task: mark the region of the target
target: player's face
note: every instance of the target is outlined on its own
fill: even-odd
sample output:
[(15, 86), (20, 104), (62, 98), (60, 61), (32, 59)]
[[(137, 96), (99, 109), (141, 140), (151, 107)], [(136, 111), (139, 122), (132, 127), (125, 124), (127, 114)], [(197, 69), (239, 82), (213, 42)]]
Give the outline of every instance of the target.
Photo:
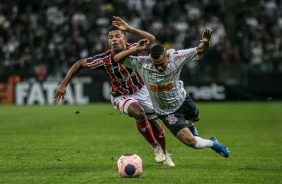
[(119, 30), (113, 30), (108, 33), (108, 39), (109, 45), (114, 55), (115, 54), (116, 54), (126, 49), (126, 44), (127, 40), (123, 33)]
[(163, 72), (166, 70), (168, 63), (169, 55), (165, 52), (157, 59), (151, 58), (152, 63), (156, 69), (158, 71), (162, 73)]

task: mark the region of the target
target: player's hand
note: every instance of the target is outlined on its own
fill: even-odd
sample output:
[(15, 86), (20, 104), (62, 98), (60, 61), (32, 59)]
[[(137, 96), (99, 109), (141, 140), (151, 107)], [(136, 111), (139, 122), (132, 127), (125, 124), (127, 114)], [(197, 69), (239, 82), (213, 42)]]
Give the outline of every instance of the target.
[(60, 84), (56, 91), (54, 95), (54, 101), (57, 103), (61, 101), (64, 101), (65, 99), (66, 90), (66, 86), (65, 86), (61, 84)]
[(211, 28), (206, 28), (204, 32), (203, 31), (202, 40), (201, 38), (200, 42), (209, 42), (210, 41), (212, 36), (213, 30), (209, 29)]
[(138, 43), (136, 47), (137, 51), (145, 51), (148, 47), (150, 44), (149, 40), (146, 38), (145, 39), (141, 39)]
[(130, 27), (124, 20), (117, 16), (113, 16), (114, 20), (112, 21), (112, 25), (118, 27), (120, 30), (127, 31), (129, 28)]

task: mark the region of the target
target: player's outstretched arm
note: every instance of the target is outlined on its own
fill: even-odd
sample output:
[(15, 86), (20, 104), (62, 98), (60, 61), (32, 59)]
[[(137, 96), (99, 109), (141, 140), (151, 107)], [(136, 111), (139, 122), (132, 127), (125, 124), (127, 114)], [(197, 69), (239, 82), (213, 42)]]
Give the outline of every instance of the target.
[(83, 67), (83, 63), (84, 64), (86, 63), (86, 59), (80, 59), (70, 68), (67, 74), (58, 87), (55, 92), (54, 96), (54, 100), (57, 104), (59, 101), (63, 101), (65, 99), (66, 89), (68, 84), (73, 76), (79, 72)]
[(123, 63), (126, 59), (128, 57), (133, 54), (137, 52), (144, 51), (149, 47), (150, 43), (148, 39), (142, 39), (138, 42), (137, 46), (129, 50), (125, 50), (119, 53), (114, 56), (114, 61), (118, 63)]
[(196, 47), (198, 48), (196, 48), (199, 55), (203, 54), (208, 50), (210, 46), (210, 42), (212, 35), (213, 31), (209, 28), (206, 28), (204, 32), (203, 31), (202, 39), (200, 41), (201, 43)]
[(150, 44), (154, 43), (155, 41), (155, 37), (151, 34), (145, 31), (134, 28), (128, 25), (124, 20), (117, 16), (113, 16), (114, 21), (113, 19), (112, 24), (112, 25), (117, 27), (121, 30), (134, 34), (138, 36), (143, 39), (145, 38), (149, 40)]

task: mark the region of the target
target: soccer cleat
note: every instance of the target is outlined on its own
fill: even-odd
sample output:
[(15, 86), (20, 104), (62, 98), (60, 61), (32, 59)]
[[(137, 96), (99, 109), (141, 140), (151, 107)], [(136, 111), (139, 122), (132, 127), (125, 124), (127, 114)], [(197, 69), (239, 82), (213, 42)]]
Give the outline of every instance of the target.
[(217, 138), (211, 137), (210, 140), (213, 141), (213, 144), (211, 148), (212, 149), (218, 153), (222, 156), (226, 158), (230, 157), (229, 156), (229, 153), (228, 148), (227, 148), (219, 143), (218, 142), (216, 139)]
[(167, 159), (166, 158), (164, 154), (163, 150), (160, 145), (157, 145), (153, 147), (155, 157), (155, 161), (159, 163), (163, 162)]
[(198, 132), (195, 126), (194, 125), (193, 123), (192, 126), (189, 127), (190, 130), (194, 137), (195, 136), (199, 136)]
[(174, 167), (175, 165), (171, 159), (170, 156), (169, 152), (168, 154), (167, 152), (165, 156), (166, 158), (166, 159), (163, 163), (165, 166)]

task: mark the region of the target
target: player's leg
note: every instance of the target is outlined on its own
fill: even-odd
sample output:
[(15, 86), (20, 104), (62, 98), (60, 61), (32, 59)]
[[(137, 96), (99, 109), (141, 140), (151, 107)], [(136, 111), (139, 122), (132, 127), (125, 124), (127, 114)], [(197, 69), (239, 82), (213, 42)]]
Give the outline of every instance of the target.
[(136, 126), (138, 130), (145, 138), (150, 144), (154, 150), (155, 158), (156, 162), (162, 162), (165, 160), (165, 156), (162, 148), (158, 141), (156, 139), (154, 135), (152, 127), (149, 121), (147, 120), (144, 109), (136, 102), (134, 102), (130, 104), (127, 110), (128, 115), (135, 118), (136, 120)]
[[(206, 146), (206, 142), (204, 138), (204, 140), (200, 137), (199, 136), (198, 132), (194, 124), (194, 122), (198, 122), (200, 119), (199, 110), (192, 99), (189, 95), (187, 95), (183, 104), (178, 110), (177, 112), (181, 114), (184, 114), (185, 119), (187, 120), (188, 118), (188, 122), (187, 124), (190, 131), (193, 135), (198, 137), (195, 137), (197, 144), (195, 147), (195, 149), (200, 148), (202, 148)], [(211, 148), (218, 153), (224, 157), (229, 157), (229, 152), (227, 148), (218, 143), (218, 141), (214, 138), (213, 137), (208, 140), (214, 141)]]
[(188, 127), (193, 136), (199, 136), (198, 130), (197, 129), (195, 125), (194, 126), (194, 121), (190, 120), (186, 120)]
[(147, 119), (144, 109), (140, 106), (136, 100), (132, 96), (127, 96), (117, 97), (111, 100), (114, 106), (119, 108), (123, 113), (127, 114), (131, 117), (133, 117), (136, 121), (136, 128), (147, 141), (151, 146), (154, 150), (156, 163), (157, 162), (162, 162), (165, 160), (165, 156), (162, 149), (160, 145), (155, 138), (153, 134), (153, 131), (151, 125)]
[[(209, 139), (204, 139), (198, 136), (193, 136), (190, 130), (189, 129), (184, 117), (182, 114), (168, 114), (170, 115), (159, 116), (167, 127), (174, 135), (177, 138), (183, 143), (188, 146), (195, 149), (210, 148), (211, 148), (218, 153), (227, 158), (229, 155), (228, 149), (225, 147), (219, 144), (216, 139), (213, 138)], [(178, 111), (175, 112), (178, 113)]]
[(144, 86), (143, 88), (136, 93), (132, 95), (138, 102), (143, 108), (149, 121), (151, 125), (153, 130), (154, 136), (157, 141), (161, 146), (165, 155), (165, 161), (162, 163), (166, 166), (175, 166), (175, 165), (170, 157), (170, 155), (167, 150), (166, 147), (166, 138), (164, 128), (158, 120), (157, 116), (155, 113), (149, 93), (146, 87)]
[(166, 153), (166, 140), (164, 128), (162, 127), (161, 123), (159, 123), (157, 116), (155, 113), (149, 93), (146, 87), (144, 85), (144, 87), (139, 90), (139, 91), (132, 95), (133, 96), (135, 100), (137, 100), (144, 110), (149, 121), (152, 127), (155, 139), (156, 139), (161, 146), (165, 153)]
[(166, 138), (164, 128), (158, 120), (157, 116), (155, 113), (154, 107), (153, 107), (151, 99), (148, 91), (146, 87), (144, 87), (136, 93), (132, 95), (138, 102), (142, 107), (143, 108), (150, 123), (152, 127), (155, 139), (156, 139), (161, 146), (166, 157), (166, 159), (164, 163), (162, 163), (166, 166), (175, 166), (175, 165), (170, 157), (170, 155), (167, 150), (166, 147)]
[(166, 152), (166, 140), (164, 128), (162, 126), (159, 122), (157, 118), (153, 119), (149, 120), (149, 121), (152, 126), (154, 136), (157, 141), (161, 146), (164, 151), (165, 154)]
[(196, 106), (196, 105), (192, 99), (189, 95), (190, 94), (187, 94), (184, 102), (182, 106), (182, 112), (180, 113), (183, 113), (185, 118), (187, 121), (188, 127), (191, 132), (194, 136), (199, 136), (198, 132), (194, 123), (199, 121), (200, 119), (199, 110)]
[(162, 163), (166, 166), (175, 166), (175, 165), (172, 160), (169, 153), (168, 152), (166, 148), (166, 140), (164, 128), (163, 128), (157, 119), (152, 119), (154, 120), (149, 120), (153, 128), (154, 137), (155, 137), (161, 146), (165, 155), (165, 159), (166, 158), (164, 162)]

